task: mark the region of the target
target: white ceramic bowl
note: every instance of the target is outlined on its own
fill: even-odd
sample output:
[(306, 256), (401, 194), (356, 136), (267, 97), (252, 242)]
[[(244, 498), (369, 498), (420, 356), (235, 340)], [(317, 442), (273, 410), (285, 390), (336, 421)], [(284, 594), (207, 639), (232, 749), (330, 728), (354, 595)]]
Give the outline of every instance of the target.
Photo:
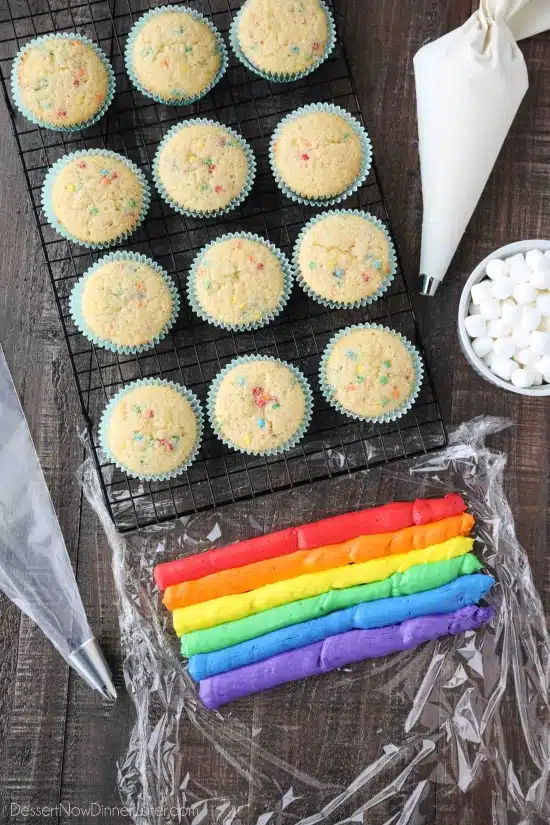
[(550, 383), (528, 388), (519, 388), (497, 376), (491, 371), (481, 358), (476, 355), (471, 346), (471, 340), (466, 331), (464, 323), (471, 301), (471, 287), (484, 278), (487, 263), (492, 259), (503, 259), (518, 253), (525, 253), (532, 249), (538, 249), (542, 251), (550, 250), (550, 240), (523, 240), (506, 245), (489, 254), (474, 270), (468, 279), (463, 289), (460, 301), (458, 315), (458, 328), (460, 345), (467, 360), (476, 372), (489, 382), (505, 390), (519, 394), (534, 397), (550, 397)]

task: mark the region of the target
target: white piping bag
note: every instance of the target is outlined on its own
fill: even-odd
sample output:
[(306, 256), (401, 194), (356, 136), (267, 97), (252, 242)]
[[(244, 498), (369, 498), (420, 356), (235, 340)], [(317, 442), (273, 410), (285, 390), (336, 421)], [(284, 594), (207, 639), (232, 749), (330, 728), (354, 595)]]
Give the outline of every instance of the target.
[(60, 528), (31, 437), (1, 346), (0, 347), (0, 587), (11, 600), (40, 627), (58, 651), (89, 685), (108, 699), (115, 699), (117, 695), (108, 666), (89, 626)]
[(480, 7), (461, 27), (420, 49), (414, 58), (423, 203), (423, 217), (420, 270), (423, 280), (422, 294), (434, 295), (448, 268), (487, 181), (528, 85), (526, 64), (516, 41), (550, 28), (550, 0), (482, 0)]

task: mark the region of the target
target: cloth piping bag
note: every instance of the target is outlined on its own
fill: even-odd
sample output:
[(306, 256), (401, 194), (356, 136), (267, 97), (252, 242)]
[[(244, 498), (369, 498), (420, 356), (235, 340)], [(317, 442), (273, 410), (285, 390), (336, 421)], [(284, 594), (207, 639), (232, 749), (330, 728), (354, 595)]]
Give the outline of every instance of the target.
[(414, 59), (423, 208), (420, 272), (423, 278), (422, 294), (434, 295), (448, 268), (484, 188), (516, 113), (528, 87), (527, 66), (516, 41), (550, 28), (550, 2), (546, 0), (482, 0), (480, 7), (462, 26), (420, 49)]
[(2, 350), (0, 346), (0, 510), (0, 587), (11, 601), (37, 624), (62, 656), (89, 684), (106, 698), (117, 698), (108, 667), (89, 626), (59, 525), (25, 418)]

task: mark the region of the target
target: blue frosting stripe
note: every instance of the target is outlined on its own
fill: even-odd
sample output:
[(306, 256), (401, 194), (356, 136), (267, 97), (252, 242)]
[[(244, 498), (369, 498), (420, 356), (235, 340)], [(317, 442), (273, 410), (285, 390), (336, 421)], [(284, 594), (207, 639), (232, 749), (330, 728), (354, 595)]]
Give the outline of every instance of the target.
[(260, 661), (285, 652), (306, 646), (329, 637), (357, 629), (371, 629), (396, 624), (415, 617), (452, 612), (465, 606), (475, 604), (491, 589), (495, 579), (488, 575), (477, 573), (464, 576), (438, 588), (406, 596), (389, 598), (360, 604), (325, 616), (278, 630), (233, 646), (209, 653), (202, 653), (189, 657), (188, 670), (191, 677), (197, 681)]

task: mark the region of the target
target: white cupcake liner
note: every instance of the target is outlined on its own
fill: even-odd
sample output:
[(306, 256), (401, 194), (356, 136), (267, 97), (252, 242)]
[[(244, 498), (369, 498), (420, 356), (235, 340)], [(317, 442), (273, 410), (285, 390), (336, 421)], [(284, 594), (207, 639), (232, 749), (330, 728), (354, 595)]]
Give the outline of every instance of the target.
[[(217, 28), (203, 15), (199, 12), (186, 6), (167, 5), (157, 7), (146, 12), (134, 25), (130, 31), (127, 40), (124, 53), (124, 58), (126, 70), (133, 85), (146, 96), (160, 103), (179, 106), (189, 105), (203, 98), (218, 82), (227, 70), (228, 60), (227, 50), (221, 35)], [(220, 55), (220, 66), (217, 73), (207, 86), (199, 94), (184, 98), (180, 96), (166, 97), (153, 93), (143, 86), (136, 76), (133, 66), (133, 46), (142, 26), (153, 17), (166, 12), (175, 12), (189, 15), (207, 25), (214, 35), (217, 43)]]
[[(231, 128), (212, 120), (203, 118), (193, 118), (174, 125), (164, 137), (159, 145), (154, 157), (152, 167), (152, 177), (157, 190), (165, 202), (182, 215), (194, 218), (214, 218), (225, 214), (233, 210), (244, 201), (251, 191), (254, 182), (256, 171), (256, 162), (254, 154), (251, 148), (244, 138)], [(189, 126), (195, 125), (208, 125), (223, 129), (235, 140), (244, 151), (248, 167), (247, 177), (244, 186), (237, 196), (230, 201), (227, 205), (218, 209), (207, 211), (191, 210), (184, 207), (172, 200), (160, 178), (158, 167), (161, 151), (175, 134)]]
[(306, 69), (300, 72), (288, 73), (289, 72), (273, 73), (267, 72), (262, 70), (254, 64), (241, 48), (238, 36), (240, 21), (246, 2), (241, 8), (233, 20), (229, 32), (229, 39), (230, 45), (238, 60), (255, 74), (267, 80), (275, 83), (290, 82), (296, 81), (312, 73), (327, 59), (334, 49), (336, 41), (336, 32), (333, 17), (328, 7), (323, 0), (318, 0), (320, 6), (326, 15), (328, 30), (327, 43), (322, 55)]
[[(124, 156), (112, 151), (104, 149), (91, 149), (89, 150), (77, 150), (58, 159), (49, 170), (44, 180), (41, 193), (41, 203), (46, 219), (59, 234), (68, 240), (90, 249), (105, 249), (119, 243), (133, 234), (142, 223), (147, 213), (151, 198), (150, 187), (143, 173), (134, 163)], [(131, 229), (122, 233), (111, 240), (106, 242), (93, 243), (82, 240), (70, 233), (66, 229), (59, 221), (54, 211), (51, 197), (52, 189), (56, 177), (66, 164), (79, 157), (87, 157), (92, 155), (101, 156), (113, 158), (125, 164), (138, 178), (142, 191), (142, 203), (139, 218)]]
[[(289, 299), (293, 284), (292, 270), (289, 262), (285, 255), (274, 245), (261, 236), (245, 232), (225, 234), (208, 244), (199, 251), (192, 263), (187, 284), (187, 293), (188, 301), (195, 314), (205, 321), (217, 327), (239, 332), (258, 329), (267, 325), (283, 310)], [(269, 249), (276, 257), (280, 264), (283, 274), (283, 292), (277, 306), (255, 322), (247, 324), (227, 324), (207, 313), (202, 307), (197, 297), (195, 289), (197, 272), (205, 256), (214, 246), (233, 239), (245, 239), (259, 243)]]
[[(271, 138), (269, 148), (269, 162), (273, 175), (278, 186), (286, 196), (298, 203), (313, 206), (326, 206), (338, 204), (358, 190), (366, 180), (370, 171), (372, 163), (372, 147), (370, 139), (366, 131), (359, 121), (342, 108), (336, 105), (327, 103), (312, 103), (299, 108), (286, 115), (278, 124)], [(288, 123), (303, 115), (316, 112), (327, 112), (341, 116), (359, 137), (362, 151), (362, 161), (360, 171), (355, 181), (340, 194), (326, 198), (309, 198), (301, 196), (289, 187), (284, 181), (277, 170), (274, 147), (281, 132)]]
[[(151, 378), (143, 378), (132, 382), (124, 387), (109, 401), (102, 414), (99, 425), (99, 443), (109, 461), (115, 464), (117, 468), (131, 477), (147, 481), (159, 481), (174, 478), (184, 472), (194, 461), (201, 445), (204, 426), (204, 417), (201, 405), (194, 393), (184, 386), (165, 379)], [(157, 474), (137, 474), (134, 470), (119, 462), (113, 455), (108, 446), (107, 431), (111, 416), (115, 407), (124, 396), (137, 387), (149, 385), (171, 387), (190, 403), (197, 422), (197, 435), (195, 443), (185, 462), (169, 472)]]
[[(303, 227), (298, 236), (294, 247), (292, 259), (294, 275), (299, 285), (313, 300), (332, 309), (349, 309), (369, 305), (379, 299), (387, 290), (393, 281), (397, 270), (397, 257), (395, 248), (387, 227), (381, 220), (365, 211), (357, 210), (330, 210), (315, 216)], [(299, 257), (301, 244), (309, 229), (317, 223), (332, 215), (357, 215), (373, 223), (383, 231), (389, 246), (389, 257), (390, 271), (377, 290), (368, 296), (356, 301), (347, 303), (331, 301), (313, 290), (303, 277), (299, 263)]]
[[(329, 404), (343, 414), (356, 420), (377, 423), (386, 423), (393, 422), (407, 413), (412, 407), (419, 394), (424, 374), (424, 369), (420, 355), (416, 348), (403, 335), (388, 327), (373, 323), (365, 323), (347, 327), (341, 330), (332, 337), (328, 343), (321, 358), (319, 372), (320, 390)], [(336, 342), (350, 333), (359, 329), (374, 329), (390, 333), (398, 338), (408, 351), (411, 356), (415, 373), (415, 382), (409, 396), (397, 407), (386, 413), (376, 416), (362, 416), (352, 412), (335, 400), (328, 384), (325, 379), (325, 371), (328, 359)]]
[[(134, 354), (150, 349), (166, 336), (174, 324), (180, 308), (180, 300), (177, 288), (172, 278), (153, 260), (141, 254), (126, 251), (110, 252), (101, 258), (90, 267), (75, 284), (71, 292), (69, 300), (69, 307), (71, 315), (76, 326), (82, 334), (97, 346), (116, 352), (124, 354)], [(172, 309), (171, 316), (157, 335), (141, 345), (118, 345), (112, 341), (96, 336), (89, 327), (83, 315), (81, 305), (84, 287), (86, 283), (101, 267), (110, 262), (120, 260), (132, 260), (146, 265), (158, 273), (168, 288), (172, 299)]]
[[(208, 418), (215, 434), (225, 445), (236, 451), (253, 456), (271, 456), (278, 455), (293, 448), (301, 441), (311, 422), (313, 407), (313, 397), (309, 383), (301, 371), (288, 362), (270, 356), (254, 355), (236, 357), (220, 371), (214, 379), (209, 388), (206, 405)], [(303, 420), (297, 430), (288, 440), (278, 447), (259, 452), (248, 450), (226, 439), (218, 427), (215, 414), (215, 401), (218, 390), (223, 379), (232, 369), (243, 363), (255, 362), (257, 361), (270, 361), (278, 364), (282, 364), (290, 369), (300, 384), (304, 393), (305, 403), (305, 408)]]
[[(10, 78), (12, 97), (17, 108), (27, 119), (39, 126), (53, 131), (72, 132), (79, 131), (92, 125), (102, 118), (111, 104), (114, 96), (116, 83), (112, 67), (106, 55), (95, 43), (88, 38), (77, 33), (49, 33), (33, 39), (26, 44), (17, 54), (12, 66)], [(18, 75), (20, 63), (23, 56), (27, 51), (52, 39), (59, 39), (78, 40), (90, 47), (100, 59), (107, 72), (108, 78), (108, 86), (104, 102), (92, 118), (73, 125), (64, 126), (45, 121), (36, 116), (24, 103), (21, 97), (19, 88)]]

